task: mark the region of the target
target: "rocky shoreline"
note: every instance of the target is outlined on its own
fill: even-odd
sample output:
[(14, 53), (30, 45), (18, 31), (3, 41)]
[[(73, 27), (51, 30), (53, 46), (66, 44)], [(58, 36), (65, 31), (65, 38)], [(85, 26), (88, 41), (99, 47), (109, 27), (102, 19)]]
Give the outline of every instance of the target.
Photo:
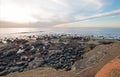
[(33, 69), (40, 67), (50, 67), (54, 68), (58, 70), (60, 69), (68, 71), (71, 70), (72, 65), (78, 60), (82, 59), (83, 57), (82, 55), (86, 52), (87, 52), (91, 49), (95, 47), (95, 45), (88, 45), (86, 42), (90, 40), (89, 38), (85, 37), (69, 37), (65, 35), (58, 35), (53, 36), (45, 35), (46, 36), (34, 37), (35, 38), (29, 37), (29, 39), (17, 39), (19, 38), (13, 39), (6, 39), (5, 41), (1, 41), (0, 44), (1, 44), (0, 49), (0, 76), (10, 74), (8, 73), (15, 72), (21, 72)]
[[(95, 57), (92, 58), (88, 57), (88, 58), (87, 66), (86, 65), (84, 62), (87, 61), (87, 55), (85, 58), (86, 53), (87, 53), (92, 50), (96, 47), (102, 45), (103, 45), (101, 49), (103, 48), (107, 48), (106, 46), (118, 40), (105, 40), (92, 39), (93, 37), (82, 36), (77, 36), (59, 35), (45, 35), (43, 36), (36, 36), (38, 37), (32, 36), (28, 36), (28, 37), (23, 39), (19, 38), (9, 39), (11, 38), (5, 38), (5, 39), (0, 41), (0, 76), (4, 76), (10, 73), (17, 72), (23, 72), (38, 68), (49, 67), (58, 70), (70, 71), (72, 70), (84, 69), (92, 64), (93, 64), (93, 61), (97, 58)], [(84, 65), (80, 66), (82, 65), (79, 66), (77, 68), (76, 63), (77, 65), (82, 64)], [(82, 63), (78, 63), (82, 61), (83, 61)], [(102, 50), (97, 50), (100, 51), (104, 51)], [(91, 57), (93, 56), (95, 55), (91, 55)], [(94, 52), (93, 54), (95, 54)], [(75, 69), (73, 68), (75, 67)], [(90, 58), (90, 61), (89, 59)]]

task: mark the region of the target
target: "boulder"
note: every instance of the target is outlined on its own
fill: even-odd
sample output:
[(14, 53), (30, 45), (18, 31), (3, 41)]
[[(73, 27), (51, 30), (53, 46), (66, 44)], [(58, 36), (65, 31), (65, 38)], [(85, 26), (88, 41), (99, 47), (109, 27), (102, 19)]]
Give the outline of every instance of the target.
[(24, 66), (28, 64), (28, 62), (20, 61), (22, 62), (16, 62), (15, 66)]
[(22, 49), (19, 49), (17, 52), (17, 54), (22, 54), (20, 53), (26, 52)]
[(15, 49), (12, 49), (5, 51), (3, 54), (4, 57), (8, 57), (16, 54), (16, 50)]
[(0, 72), (4, 70), (5, 70), (5, 66), (0, 66)]
[(1, 60), (0, 65), (1, 66), (6, 66), (8, 64), (6, 62), (2, 62)]
[(7, 72), (9, 71), (5, 70), (1, 72), (0, 71), (0, 76), (4, 76), (5, 75), (9, 73)]
[(12, 66), (14, 67), (9, 67), (9, 68), (8, 72), (11, 73), (9, 72), (14, 72), (19, 71), (20, 72), (24, 70), (24, 66), (19, 67), (21, 66)]

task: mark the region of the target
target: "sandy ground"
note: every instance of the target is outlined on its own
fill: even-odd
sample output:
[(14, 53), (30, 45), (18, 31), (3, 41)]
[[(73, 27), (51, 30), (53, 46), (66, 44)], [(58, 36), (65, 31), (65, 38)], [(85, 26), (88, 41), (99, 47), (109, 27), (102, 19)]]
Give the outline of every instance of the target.
[(57, 70), (50, 68), (36, 68), (38, 69), (34, 69), (29, 71), (18, 73), (20, 72), (12, 73), (6, 76), (1, 76), (4, 77), (75, 77), (76, 73), (72, 71), (67, 71), (69, 72), (60, 70), (58, 72)]
[(120, 77), (120, 59), (118, 58), (116, 59), (115, 59), (106, 64), (97, 74), (95, 77)]
[[(120, 42), (116, 43), (109, 45), (98, 46), (91, 51), (90, 51), (87, 53), (85, 55), (86, 58), (82, 59), (84, 60), (82, 61), (77, 62), (75, 66), (73, 67), (76, 67), (78, 73), (76, 74), (78, 74), (77, 77), (94, 77), (99, 70), (106, 64), (110, 61), (114, 59), (115, 57), (120, 56)], [(83, 69), (80, 68), (81, 66), (82, 68)]]

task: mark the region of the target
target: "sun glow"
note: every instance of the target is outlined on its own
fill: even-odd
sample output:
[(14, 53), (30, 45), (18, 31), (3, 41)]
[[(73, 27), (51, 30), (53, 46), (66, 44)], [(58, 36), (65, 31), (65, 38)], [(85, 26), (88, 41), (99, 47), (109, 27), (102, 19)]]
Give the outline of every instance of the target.
[(32, 17), (32, 11), (31, 13), (32, 10), (28, 8), (20, 7), (16, 5), (12, 4), (6, 5), (8, 4), (4, 4), (4, 6), (0, 5), (0, 16), (1, 20), (9, 21), (12, 22), (23, 23), (32, 22), (36, 22), (37, 20)]

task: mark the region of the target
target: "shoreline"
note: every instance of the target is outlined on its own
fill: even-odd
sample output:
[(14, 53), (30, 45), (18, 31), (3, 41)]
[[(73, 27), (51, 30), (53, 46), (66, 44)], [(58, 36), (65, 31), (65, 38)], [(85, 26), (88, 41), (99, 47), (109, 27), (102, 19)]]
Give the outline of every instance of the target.
[[(50, 36), (48, 37), (55, 36), (59, 36), (72, 37), (70, 38), (75, 37), (83, 37), (88, 38), (92, 40), (120, 40), (120, 37), (113, 37), (111, 36), (107, 37), (109, 36), (105, 36), (97, 35), (98, 36), (94, 35), (88, 35), (78, 34), (74, 34), (66, 33), (68, 34), (62, 33), (57, 33), (59, 34), (53, 33), (39, 33), (42, 31), (38, 31), (38, 33), (34, 34), (34, 32), (26, 32), (16, 33), (2, 34), (0, 35), (1, 37), (0, 36), (0, 41), (4, 40), (5, 41), (7, 39), (13, 39), (13, 40), (17, 38), (22, 39), (29, 39), (32, 38), (30, 39), (34, 38), (33, 39), (45, 36)], [(45, 31), (44, 30), (44, 32), (45, 32)], [(12, 35), (12, 36), (11, 37), (11, 35)], [(30, 37), (31, 38), (29, 38), (29, 37)]]

